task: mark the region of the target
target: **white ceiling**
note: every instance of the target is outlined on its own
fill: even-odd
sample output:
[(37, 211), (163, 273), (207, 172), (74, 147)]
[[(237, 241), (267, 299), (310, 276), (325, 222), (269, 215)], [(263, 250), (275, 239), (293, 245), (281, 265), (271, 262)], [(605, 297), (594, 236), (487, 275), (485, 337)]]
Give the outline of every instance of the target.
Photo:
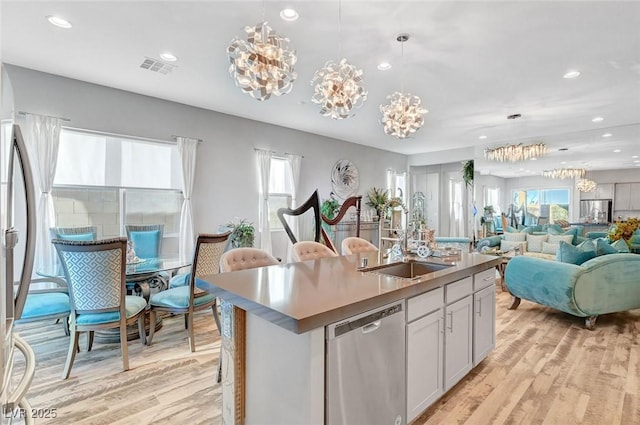
[[(553, 2), (407, 1), (341, 1), (341, 38), (338, 34), (338, 1), (200, 1), (42, 2), (2, 0), (1, 32), (3, 62), (297, 129), (404, 154), (413, 154), (474, 147), (477, 171), (509, 178), (563, 166), (585, 166), (590, 170), (634, 168), (632, 155), (640, 155), (640, 2), (598, 1)], [(261, 21), (264, 15), (276, 32), (289, 38), (298, 55), (298, 78), (291, 93), (261, 103), (240, 91), (229, 78), (226, 48), (232, 38), (244, 35), (243, 27)], [(328, 60), (338, 60), (339, 46), (349, 62), (363, 69), (369, 98), (354, 118), (337, 121), (322, 116), (311, 102), (313, 73)], [(394, 38), (404, 31), (412, 36), (404, 47), (404, 90), (420, 96), (428, 112), (424, 127), (411, 139), (397, 140), (384, 134), (379, 123), (379, 106), (389, 94), (401, 88), (400, 44)], [(505, 165), (481, 160), (484, 147), (531, 141), (547, 143), (550, 155), (535, 162)], [(179, 57), (176, 70), (164, 76), (138, 67), (146, 57), (158, 58), (162, 51), (171, 51)], [(62, 16), (74, 25), (69, 31), (51, 26), (44, 17), (48, 15)], [(286, 6), (295, 8), (301, 16), (295, 23), (281, 20), (278, 12)], [(577, 69), (583, 74), (575, 80), (562, 79), (564, 72)], [(382, 59), (393, 63), (393, 69), (383, 72), (375, 68)], [(521, 113), (521, 120), (506, 120), (506, 115)], [(596, 115), (606, 119), (598, 124), (591, 121)]]

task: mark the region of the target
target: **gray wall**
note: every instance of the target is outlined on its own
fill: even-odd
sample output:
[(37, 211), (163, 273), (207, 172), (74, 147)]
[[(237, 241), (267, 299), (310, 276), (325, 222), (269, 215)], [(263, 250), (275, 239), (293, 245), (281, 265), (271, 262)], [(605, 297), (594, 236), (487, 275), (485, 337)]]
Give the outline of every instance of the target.
[[(219, 224), (227, 223), (235, 217), (244, 218), (258, 224), (258, 179), (254, 147), (268, 149), (280, 154), (287, 152), (303, 155), (300, 187), (298, 191), (298, 200), (305, 200), (317, 187), (321, 198), (327, 198), (331, 192), (330, 169), (338, 159), (351, 159), (358, 168), (360, 176), (360, 194), (364, 194), (371, 186), (386, 187), (386, 169), (407, 170), (407, 156), (347, 142), (146, 96), (5, 64), (13, 89), (15, 112), (22, 111), (68, 118), (72, 121), (66, 124), (71, 127), (154, 139), (171, 140), (172, 135), (195, 137), (205, 140), (198, 146), (197, 167), (193, 197), (195, 232), (215, 232)], [(278, 107), (268, 101), (262, 105), (266, 108)]]

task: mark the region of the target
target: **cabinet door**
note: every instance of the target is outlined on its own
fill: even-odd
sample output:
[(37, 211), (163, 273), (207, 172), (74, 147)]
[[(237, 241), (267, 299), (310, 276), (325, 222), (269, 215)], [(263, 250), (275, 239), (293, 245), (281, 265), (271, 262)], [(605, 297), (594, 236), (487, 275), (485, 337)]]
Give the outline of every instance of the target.
[(444, 323), (443, 310), (442, 308), (407, 325), (407, 423), (413, 420), (443, 394), (443, 385)]
[(631, 183), (630, 186), (630, 210), (640, 210), (640, 183)]
[(473, 365), (474, 367), (488, 355), (495, 348), (495, 287), (493, 286), (484, 289), (474, 294), (473, 344)]
[(449, 390), (453, 386), (472, 369), (472, 311), (473, 297), (470, 295), (450, 305), (446, 306), (445, 313), (445, 391)]
[(616, 183), (615, 186), (615, 191), (614, 210), (619, 211), (626, 211), (630, 210), (631, 192), (631, 183)]
[(613, 194), (614, 192), (612, 183), (600, 183), (597, 185), (596, 192), (596, 199), (613, 199)]

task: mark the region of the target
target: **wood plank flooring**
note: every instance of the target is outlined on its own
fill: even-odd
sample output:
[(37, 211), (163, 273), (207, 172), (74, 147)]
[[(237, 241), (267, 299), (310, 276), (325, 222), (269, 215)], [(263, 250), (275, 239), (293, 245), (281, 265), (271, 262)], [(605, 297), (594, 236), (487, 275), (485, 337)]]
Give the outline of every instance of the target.
[[(533, 424), (582, 425), (640, 424), (640, 310), (598, 317), (595, 331), (586, 330), (581, 319), (525, 301), (514, 311), (509, 311), (510, 295), (497, 292), (497, 347), (482, 363), (414, 423), (418, 425), (464, 424), (468, 425)], [(123, 372), (118, 344), (94, 344), (93, 351), (87, 354), (83, 336), (81, 340), (82, 352), (78, 354), (69, 381), (60, 380), (69, 340), (64, 336), (61, 325), (43, 323), (18, 325), (18, 332), (33, 346), (37, 359), (36, 375), (27, 397), (34, 408), (56, 408), (58, 417), (54, 419), (38, 419), (35, 424), (221, 424), (220, 387), (215, 381), (219, 343), (219, 337), (210, 313), (203, 312), (195, 317), (197, 352), (190, 353), (182, 316), (164, 318), (164, 328), (157, 332), (151, 347), (143, 347), (138, 340), (129, 343), (130, 371)]]

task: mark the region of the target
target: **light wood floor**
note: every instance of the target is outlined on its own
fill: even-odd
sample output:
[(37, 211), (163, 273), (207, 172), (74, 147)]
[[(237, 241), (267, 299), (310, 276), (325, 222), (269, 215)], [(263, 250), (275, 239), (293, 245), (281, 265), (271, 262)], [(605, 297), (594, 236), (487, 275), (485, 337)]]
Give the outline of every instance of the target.
[[(523, 424), (593, 425), (640, 424), (640, 310), (598, 317), (595, 331), (586, 330), (581, 319), (524, 301), (516, 311), (507, 310), (510, 300), (509, 294), (497, 292), (497, 346), (490, 356), (414, 423), (420, 425), (464, 424), (472, 425)], [(196, 317), (197, 353), (190, 353), (182, 317), (166, 318), (151, 347), (142, 347), (138, 340), (129, 343), (131, 371), (122, 372), (118, 344), (95, 344), (91, 353), (84, 351), (78, 354), (69, 381), (60, 380), (66, 354), (67, 340), (60, 325), (27, 324), (19, 326), (18, 331), (33, 346), (38, 361), (35, 379), (27, 396), (34, 408), (57, 408), (58, 417), (54, 420), (36, 420), (37, 424), (220, 424), (220, 387), (215, 383), (219, 338), (212, 317), (204, 312)]]

